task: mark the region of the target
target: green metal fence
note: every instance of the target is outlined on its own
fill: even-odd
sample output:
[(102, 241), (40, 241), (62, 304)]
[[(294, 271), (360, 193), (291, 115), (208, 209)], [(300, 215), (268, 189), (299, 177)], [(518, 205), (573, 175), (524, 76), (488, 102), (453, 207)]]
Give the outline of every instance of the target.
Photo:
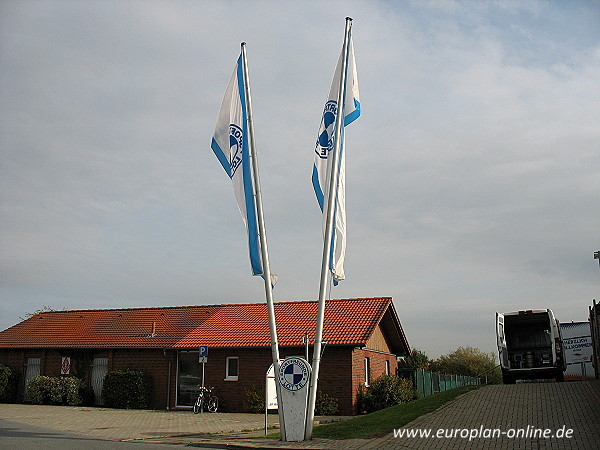
[(478, 377), (450, 374), (443, 374), (436, 372), (427, 371), (422, 369), (400, 369), (399, 374), (401, 377), (411, 379), (414, 387), (419, 393), (419, 398), (425, 397), (436, 393), (462, 386), (471, 385), (480, 385), (482, 380)]

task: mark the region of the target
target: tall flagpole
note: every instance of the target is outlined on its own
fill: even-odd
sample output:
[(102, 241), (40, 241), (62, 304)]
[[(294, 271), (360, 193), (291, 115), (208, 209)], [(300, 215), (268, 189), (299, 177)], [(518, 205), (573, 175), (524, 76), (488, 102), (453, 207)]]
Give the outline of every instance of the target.
[[(266, 298), (268, 310), (272, 356), (275, 375), (279, 373), (279, 352), (273, 299), (271, 274), (268, 253), (260, 184), (257, 153), (256, 155), (251, 102), (250, 86), (248, 72), (246, 50), (246, 42), (241, 43), (243, 77), (249, 135), (249, 155), (252, 167), (253, 175), (253, 193), (255, 198), (259, 237), (261, 250), (261, 256)], [(282, 439), (285, 439), (285, 430), (283, 416), (283, 409), (281, 404), (280, 385), (276, 382), (276, 390), (278, 401), (278, 414)]]
[(348, 59), (348, 53), (352, 22), (351, 17), (346, 17), (346, 22), (342, 53), (343, 57), (338, 96), (337, 101), (337, 112), (335, 121), (334, 146), (331, 157), (331, 171), (329, 175), (329, 185), (328, 190), (325, 231), (322, 258), (317, 322), (312, 364), (312, 373), (309, 391), (305, 436), (305, 440), (310, 440), (312, 436), (321, 354), (326, 292), (331, 279), (330, 266), (332, 236), (339, 179), (340, 157), (342, 141), (342, 134), (344, 115), (344, 104)]

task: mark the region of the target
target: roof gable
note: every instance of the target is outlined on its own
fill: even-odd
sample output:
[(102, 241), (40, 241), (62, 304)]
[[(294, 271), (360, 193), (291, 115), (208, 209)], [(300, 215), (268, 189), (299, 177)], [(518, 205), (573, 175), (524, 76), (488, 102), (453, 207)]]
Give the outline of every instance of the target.
[[(64, 348), (69, 347), (90, 348), (193, 348), (202, 345), (217, 347), (270, 347), (270, 338), (267, 307), (265, 303), (151, 308), (63, 311), (44, 312), (28, 319), (0, 333), (0, 348)], [(393, 307), (390, 297), (382, 298), (327, 300), (326, 304), (323, 340), (330, 345), (351, 345), (364, 346), (377, 326)], [(318, 302), (314, 301), (276, 302), (275, 309), (279, 344), (283, 346), (300, 346), (305, 333), (314, 337)], [(408, 347), (407, 343), (397, 342), (397, 348)]]

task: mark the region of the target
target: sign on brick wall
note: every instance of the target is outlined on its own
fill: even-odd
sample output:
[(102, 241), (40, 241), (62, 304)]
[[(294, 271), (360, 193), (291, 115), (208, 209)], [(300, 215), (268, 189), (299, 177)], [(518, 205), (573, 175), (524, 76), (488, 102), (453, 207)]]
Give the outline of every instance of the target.
[(70, 374), (71, 364), (71, 358), (69, 357), (65, 356), (61, 357), (61, 375), (68, 375)]

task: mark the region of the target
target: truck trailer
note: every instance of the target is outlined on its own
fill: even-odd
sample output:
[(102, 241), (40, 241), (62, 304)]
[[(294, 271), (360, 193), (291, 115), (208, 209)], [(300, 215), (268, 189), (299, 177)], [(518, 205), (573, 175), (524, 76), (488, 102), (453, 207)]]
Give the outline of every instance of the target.
[(566, 367), (560, 325), (551, 310), (525, 310), (501, 314), (497, 312), (497, 341), (500, 363), (504, 384), (514, 384), (517, 380), (554, 378), (559, 382), (564, 381), (564, 371)]

